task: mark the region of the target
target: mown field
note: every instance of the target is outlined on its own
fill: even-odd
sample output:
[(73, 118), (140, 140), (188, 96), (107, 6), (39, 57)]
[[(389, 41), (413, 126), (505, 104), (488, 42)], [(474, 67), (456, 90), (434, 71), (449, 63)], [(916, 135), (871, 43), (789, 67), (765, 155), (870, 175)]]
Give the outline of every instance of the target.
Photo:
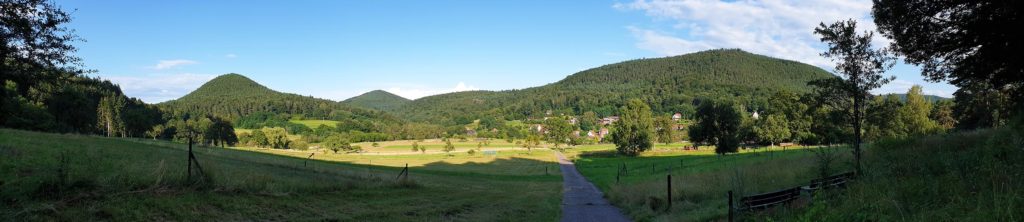
[(289, 122), (301, 124), (306, 126), (310, 128), (311, 129), (315, 129), (319, 127), (320, 125), (324, 125), (333, 128), (337, 125), (338, 121), (330, 120), (289, 120)]
[[(502, 152), (497, 157), (420, 155), (415, 157), (360, 157), (374, 165), (361, 164), (362, 159), (347, 159), (323, 154), (307, 161), (303, 153), (264, 153), (245, 150), (199, 147), (194, 150), (207, 176), (197, 182), (185, 180), (186, 152), (185, 145), (159, 141), (41, 133), (0, 129), (0, 204), (0, 219), (8, 221), (43, 220), (120, 220), (137, 221), (170, 220), (206, 220), (229, 221), (258, 219), (267, 220), (421, 221), (555, 221), (560, 216), (561, 180), (557, 173), (544, 174), (542, 166), (551, 165), (550, 153), (535, 151), (531, 153)], [(400, 183), (395, 179), (405, 162), (410, 164), (410, 183)]]

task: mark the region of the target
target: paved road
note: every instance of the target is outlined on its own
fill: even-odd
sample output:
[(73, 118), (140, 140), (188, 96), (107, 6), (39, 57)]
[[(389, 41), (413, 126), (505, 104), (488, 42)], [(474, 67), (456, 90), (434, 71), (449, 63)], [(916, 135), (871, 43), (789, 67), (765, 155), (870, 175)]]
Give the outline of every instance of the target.
[(567, 160), (560, 152), (556, 152), (563, 176), (563, 185), (562, 222), (578, 222), (605, 221), (609, 222), (630, 221), (618, 208), (609, 204), (603, 197), (603, 193), (579, 173), (572, 162)]

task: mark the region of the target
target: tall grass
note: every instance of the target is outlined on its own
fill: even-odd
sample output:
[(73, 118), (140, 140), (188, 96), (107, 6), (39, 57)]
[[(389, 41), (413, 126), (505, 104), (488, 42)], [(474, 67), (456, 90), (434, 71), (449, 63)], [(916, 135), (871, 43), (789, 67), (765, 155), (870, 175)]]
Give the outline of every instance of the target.
[[(723, 219), (727, 216), (727, 192), (732, 190), (737, 199), (741, 196), (773, 191), (805, 185), (812, 179), (818, 177), (821, 171), (819, 161), (815, 154), (824, 149), (833, 150), (836, 159), (831, 162), (830, 166), (833, 173), (850, 169), (848, 148), (844, 147), (834, 148), (804, 148), (773, 151), (748, 151), (738, 154), (723, 156), (716, 156), (708, 152), (663, 152), (640, 157), (619, 157), (615, 155), (582, 155), (578, 161), (580, 170), (592, 181), (604, 190), (607, 197), (613, 204), (623, 209), (637, 221), (703, 221)], [(663, 204), (667, 195), (666, 174), (672, 174), (672, 205), (669, 209)], [(629, 172), (616, 183), (614, 178), (616, 169), (625, 163)], [(655, 169), (651, 171), (652, 164)]]
[(812, 207), (801, 211), (772, 216), (781, 220), (821, 221), (1024, 221), (1024, 134), (1005, 128), (946, 134), (914, 139), (879, 141), (870, 148), (865, 157), (865, 173), (844, 192), (834, 198), (814, 203)]

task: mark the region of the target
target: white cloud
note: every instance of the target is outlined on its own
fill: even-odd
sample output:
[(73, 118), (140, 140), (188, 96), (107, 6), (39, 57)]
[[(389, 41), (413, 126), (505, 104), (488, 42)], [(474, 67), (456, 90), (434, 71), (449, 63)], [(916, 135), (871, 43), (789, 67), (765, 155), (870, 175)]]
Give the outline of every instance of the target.
[(235, 54), (226, 54), (224, 57), (226, 58), (233, 59), (239, 57)]
[(384, 90), (391, 93), (410, 99), (416, 99), (421, 98), (427, 96), (447, 93), (465, 91), (470, 91), (481, 90), (474, 86), (468, 85), (463, 82), (459, 82), (455, 87), (451, 88), (432, 88), (420, 86), (391, 87)]
[(157, 103), (178, 98), (185, 95), (215, 77), (216, 75), (183, 73), (179, 74), (154, 74), (142, 76), (100, 76), (119, 85), (126, 95), (133, 97), (137, 97), (148, 103)]
[(179, 66), (194, 64), (197, 64), (198, 62), (190, 60), (180, 59), (177, 59), (173, 60), (161, 60), (151, 68), (159, 70), (167, 69)]
[[(734, 1), (700, 0), (637, 0), (630, 3), (619, 3), (612, 6), (617, 9), (627, 11), (640, 10), (657, 22), (668, 22), (672, 25), (667, 31), (650, 28), (626, 27), (638, 40), (636, 47), (667, 56), (718, 48), (739, 48), (755, 53), (781, 58), (799, 61), (825, 67), (831, 67), (832, 63), (818, 54), (825, 49), (813, 31), (821, 22), (828, 23), (852, 18), (857, 21), (861, 31), (877, 29), (870, 16), (872, 3), (868, 0), (829, 0), (817, 1), (783, 0), (750, 1), (746, 0)], [(875, 45), (880, 46), (887, 44), (887, 40), (876, 34)], [(685, 33), (677, 36), (666, 33)]]

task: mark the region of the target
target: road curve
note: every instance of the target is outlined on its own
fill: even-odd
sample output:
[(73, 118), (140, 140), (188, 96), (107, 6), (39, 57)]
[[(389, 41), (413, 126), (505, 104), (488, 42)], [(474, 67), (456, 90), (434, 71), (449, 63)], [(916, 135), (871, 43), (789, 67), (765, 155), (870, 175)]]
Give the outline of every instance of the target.
[(631, 221), (617, 208), (609, 204), (603, 197), (603, 193), (579, 173), (572, 162), (567, 160), (561, 152), (555, 152), (561, 168), (563, 180), (562, 222), (610, 222)]

